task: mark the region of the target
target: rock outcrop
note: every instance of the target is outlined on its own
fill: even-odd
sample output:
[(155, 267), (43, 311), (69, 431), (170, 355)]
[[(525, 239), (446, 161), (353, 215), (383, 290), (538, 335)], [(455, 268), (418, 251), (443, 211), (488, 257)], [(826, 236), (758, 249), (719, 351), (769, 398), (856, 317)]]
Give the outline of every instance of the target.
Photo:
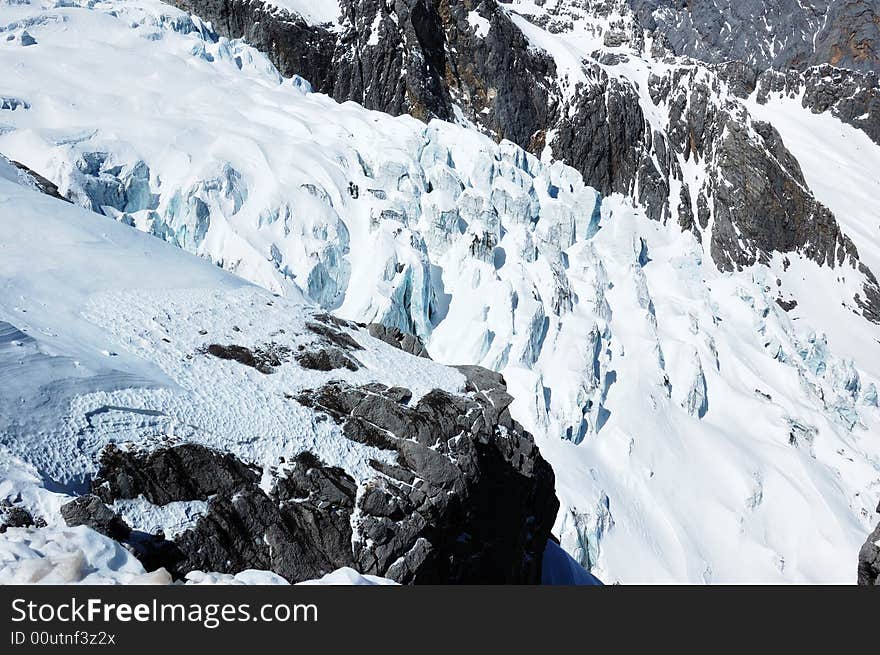
[(865, 71), (880, 71), (880, 9), (874, 0), (851, 0), (847, 2), (836, 2), (832, 0), (812, 0), (808, 4), (795, 0), (747, 0), (734, 3), (704, 2), (677, 2), (673, 0), (624, 0), (634, 13), (639, 28), (646, 30), (672, 54), (692, 57), (713, 63), (735, 60), (743, 61), (757, 68), (802, 69), (815, 65), (827, 64)]
[(0, 534), (4, 533), (10, 528), (27, 527), (35, 525), (36, 521), (30, 511), (23, 507), (11, 503), (5, 499), (0, 505)]
[[(71, 202), (61, 194), (57, 186), (49, 180), (25, 165), (21, 163), (7, 158), (0, 154), (0, 164), (7, 162), (19, 172), (20, 181), (23, 185), (31, 187), (49, 196), (68, 202)], [(0, 108), (7, 109), (5, 108), (14, 109), (18, 106), (29, 106), (23, 101), (13, 98), (0, 97)]]
[(706, 229), (712, 219), (712, 256), (719, 268), (728, 270), (764, 260), (770, 253), (800, 251), (819, 263), (836, 266), (849, 260), (856, 264), (857, 252), (853, 244), (841, 231), (832, 213), (812, 197), (796, 159), (785, 147), (779, 134), (771, 125), (752, 120), (743, 106), (724, 94), (718, 78), (706, 75), (702, 69), (681, 67), (665, 75), (650, 77), (650, 91), (653, 102), (666, 109), (669, 115), (668, 139), (670, 148), (685, 159), (702, 163), (709, 174), (702, 188), (690, 190), (697, 196), (697, 221), (701, 229)]
[(397, 348), (415, 356), (430, 359), (428, 352), (423, 343), (417, 336), (406, 333), (395, 327), (391, 327), (376, 323), (372, 323), (367, 326), (368, 331), (371, 336)]
[(104, 449), (99, 460), (99, 472), (92, 482), (93, 493), (104, 501), (110, 503), (117, 499), (132, 499), (142, 496), (154, 505), (164, 505), (176, 501), (206, 500), (217, 494), (232, 493), (244, 484), (256, 484), (259, 480), (259, 472), (241, 462), (231, 455), (219, 453), (200, 445), (186, 444), (170, 448), (161, 448), (152, 452), (136, 456), (115, 446), (111, 445)]
[[(862, 586), (871, 586), (880, 585), (880, 523), (877, 528), (871, 533), (862, 547), (859, 553), (858, 576), (858, 584)], [(878, 505), (877, 512), (880, 513), (880, 505)]]
[[(262, 473), (231, 455), (193, 444), (165, 445), (147, 453), (108, 446), (101, 455), (92, 495), (80, 497), (61, 510), (69, 525), (87, 525), (124, 543), (150, 567), (164, 566), (178, 578), (195, 569), (235, 574), (246, 569), (271, 570), (292, 581), (312, 579), (344, 566), (407, 583), (540, 583), (542, 555), (558, 510), (553, 471), (542, 458), (531, 436), (512, 420), (508, 408), (512, 401), (501, 376), (477, 367), (461, 367), (467, 381), (465, 396), (434, 390), (413, 404), (410, 390), (375, 384), (360, 387), (337, 381), (300, 394), (298, 401), (337, 422), (348, 439), (388, 451), (389, 458), (371, 462), (376, 475), (360, 483), (343, 469), (325, 465), (308, 451), (276, 467), (267, 488)], [(107, 504), (139, 498), (158, 506), (184, 501), (207, 501), (207, 511), (194, 525), (173, 538), (134, 532)]]
[(89, 494), (77, 498), (61, 508), (61, 516), (69, 527), (86, 526), (99, 533), (118, 541), (125, 541), (129, 539), (132, 531), (129, 525), (120, 517), (102, 502), (97, 495)]

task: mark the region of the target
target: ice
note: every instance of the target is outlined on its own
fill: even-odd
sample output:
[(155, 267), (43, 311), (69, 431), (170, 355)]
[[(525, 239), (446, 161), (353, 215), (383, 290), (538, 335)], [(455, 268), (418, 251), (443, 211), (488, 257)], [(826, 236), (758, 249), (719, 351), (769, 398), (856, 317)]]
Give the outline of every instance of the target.
[(93, 584), (142, 584), (155, 582), (170, 583), (170, 576), (159, 574), (147, 575), (141, 563), (118, 543), (81, 525), (76, 528), (45, 528), (39, 529), (9, 528), (0, 540), (0, 584), (70, 584), (74, 583)]
[(273, 5), (294, 13), (302, 17), (311, 24), (335, 23), (340, 13), (340, 8), (337, 0), (268, 0), (267, 4)]
[[(0, 320), (21, 334), (0, 349), (3, 371), (28, 393), (0, 392), (5, 408), (25, 399), (28, 417), (0, 455), (27, 466), (28, 475), (3, 479), (3, 494), (25, 489), (28, 503), (49, 510), (59, 494), (87, 481), (92, 453), (109, 440), (150, 440), (169, 432), (217, 445), (268, 466), (304, 446), (362, 473), (369, 457), (285, 402), (283, 394), (327, 379), (309, 372), (267, 378), (192, 355), (208, 338), (257, 346), (279, 327), (298, 335), (302, 302), (315, 302), (350, 320), (384, 322), (421, 335), (437, 362), (482, 364), (502, 371), (515, 398), (512, 413), (532, 432), (555, 470), (562, 507), (555, 531), (566, 549), (606, 582), (853, 582), (853, 556), (869, 531), (880, 474), (880, 333), (844, 303), (860, 290), (861, 278), (849, 269), (821, 267), (795, 252), (734, 273), (719, 273), (698, 238), (675, 225), (649, 221), (642, 209), (620, 196), (599, 197), (573, 169), (458, 125), (390, 117), (316, 94), (300, 79), (283, 80), (267, 58), (240, 42), (220, 38), (198, 20), (153, 0), (64, 7), (4, 6), (0, 24), (26, 24), (39, 43), (28, 50), (0, 48), (5, 97), (26, 99), (31, 108), (3, 112), (0, 151), (45, 175), (86, 207), (99, 209), (125, 226), (86, 213), (53, 218), (54, 209), (9, 183), (1, 186)], [(879, 149), (861, 133), (781, 98), (748, 110), (777, 126), (819, 199), (833, 209), (865, 261), (878, 270), (875, 205)], [(552, 53), (564, 81), (588, 83), (579, 61), (602, 44), (602, 32), (584, 22), (558, 37), (519, 16), (514, 18), (535, 46)], [(418, 375), (390, 351), (371, 346), (355, 382), (380, 378), (424, 393), (432, 384), (454, 390), (462, 381), (434, 364)], [(646, 89), (649, 65), (634, 52), (630, 64), (606, 68), (610, 75), (636, 81), (647, 121), (660, 120)], [(216, 263), (205, 268), (131, 235), (129, 224)], [(302, 9), (322, 21), (339, 7), (312, 2)], [(18, 381), (18, 360), (45, 374)], [(527, 15), (541, 9), (519, 1), (506, 8)], [(789, 313), (776, 304), (782, 294), (799, 302)], [(124, 253), (111, 267), (100, 264), (107, 251)], [(220, 267), (264, 288), (263, 292), (223, 273)], [(684, 177), (705, 174), (689, 161)], [(21, 178), (0, 162), (0, 177)], [(81, 430), (88, 451), (75, 447)]]
[(692, 362), (693, 376), (693, 380), (690, 386), (687, 397), (683, 405), (690, 415), (701, 419), (705, 416), (709, 409), (708, 396), (706, 380), (699, 355), (695, 350)]
[(610, 500), (607, 495), (601, 494), (598, 502), (593, 511), (581, 512), (574, 508), (568, 509), (561, 518), (561, 532), (564, 536), (561, 545), (579, 565), (588, 571), (596, 567), (600, 560), (602, 541), (605, 535), (614, 525), (614, 520), (611, 513)]

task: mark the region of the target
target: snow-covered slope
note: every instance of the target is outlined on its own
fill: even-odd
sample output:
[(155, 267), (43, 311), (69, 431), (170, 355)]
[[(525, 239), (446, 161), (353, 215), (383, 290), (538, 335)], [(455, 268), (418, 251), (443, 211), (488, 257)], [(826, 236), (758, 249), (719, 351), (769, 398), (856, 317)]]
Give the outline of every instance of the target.
[[(785, 142), (797, 159), (811, 188), (819, 200), (829, 207), (858, 246), (861, 258), (872, 270), (880, 271), (880, 212), (876, 209), (875, 200), (880, 192), (880, 147), (863, 131), (841, 122), (827, 113), (814, 113), (805, 109), (800, 97), (789, 97), (782, 93), (772, 94), (766, 103), (757, 102), (753, 96), (748, 106), (755, 116), (772, 124), (779, 130)], [(833, 148), (827, 147), (828, 143), (835, 144)]]
[[(552, 148), (540, 159), (507, 142), (497, 144), (470, 126), (392, 117), (312, 93), (303, 79), (282, 79), (264, 57), (240, 42), (217, 37), (204, 23), (154, 0), (43, 7), (35, 2), (0, 8), (6, 33), (27, 29), (37, 44), (0, 43), (0, 67), (13, 72), (3, 80), (0, 95), (18, 100), (15, 110), (0, 111), (0, 151), (42, 173), (78, 203), (190, 250), (292, 300), (303, 295), (348, 319), (382, 322), (422, 336), (435, 360), (450, 363), (479, 363), (504, 373), (514, 398), (513, 413), (533, 433), (555, 470), (562, 509), (556, 528), (565, 550), (608, 582), (851, 582), (880, 487), (880, 330), (855, 311), (865, 276), (852, 266), (826, 267), (795, 251), (740, 270), (721, 273), (710, 257), (709, 235), (647, 219), (647, 209), (620, 195), (599, 196), (575, 170), (552, 160)], [(199, 345), (198, 335), (179, 333), (181, 324), (229, 333), (236, 326), (255, 342), (265, 337), (258, 292), (216, 272), (204, 285), (221, 288), (229, 317), (210, 314), (220, 292), (121, 293), (137, 273), (108, 289), (103, 275), (81, 279), (87, 316), (138, 355), (160, 364), (161, 374), (141, 362), (133, 369), (143, 390), (107, 399), (107, 360), (95, 360), (94, 403), (138, 407), (138, 397), (169, 397), (164, 385), (181, 385), (199, 400), (199, 422), (234, 423), (241, 398), (198, 393), (198, 362), (169, 370), (162, 364)], [(861, 132), (845, 132), (835, 119), (746, 101), (749, 112), (776, 125), (820, 201), (832, 209), (866, 264), (877, 271), (877, 230), (857, 196), (869, 197), (877, 147), (868, 140), (839, 165), (855, 190), (847, 195), (824, 173), (811, 140), (853, 143)], [(525, 19), (541, 9), (515, 2), (512, 19), (534, 45), (552, 54), (562, 88), (590, 82), (580, 62), (597, 48), (619, 56), (600, 65), (607, 75), (639, 86), (638, 102), (651, 126), (664, 131), (669, 120), (648, 95), (649, 73), (664, 75), (674, 68), (625, 46), (606, 45), (607, 21), (597, 30), (587, 21), (557, 33)], [(266, 418), (257, 410), (250, 436), (232, 438), (229, 449), (277, 457), (276, 400), (266, 389), (248, 389), (248, 407), (265, 404)], [(377, 348), (369, 371), (390, 383), (454, 388), (462, 382), (438, 366), (435, 378), (412, 380)], [(677, 199), (683, 180), (698, 190), (706, 181), (708, 164), (689, 158), (669, 196)], [(65, 485), (85, 471), (78, 459), (54, 469), (48, 452), (43, 468)], [(340, 443), (322, 431), (308, 442), (326, 456), (340, 457)], [(73, 437), (55, 431), (50, 442), (69, 455)], [(201, 286), (171, 272), (157, 286)], [(174, 410), (181, 430), (198, 409)], [(346, 450), (346, 465), (357, 468), (365, 453)], [(285, 405), (285, 421), (307, 420)], [(53, 241), (36, 228), (29, 238)], [(132, 433), (154, 419), (139, 417)], [(16, 287), (6, 298), (28, 297)]]
[(337, 0), (273, 0), (270, 4), (303, 17), (311, 24), (325, 24), (335, 22), (339, 16), (340, 10)]
[[(97, 455), (105, 444), (132, 442), (143, 448), (164, 440), (201, 443), (231, 452), (267, 468), (305, 449), (363, 478), (368, 459), (388, 460), (388, 453), (354, 443), (312, 411), (287, 399), (299, 389), (313, 388), (330, 379), (348, 378), (352, 383), (382, 380), (413, 389), (418, 396), (434, 388), (460, 391), (464, 376), (424, 359), (414, 376), (410, 357), (381, 342), (369, 340), (357, 359), (365, 366), (356, 372), (278, 369), (272, 376), (199, 353), (206, 341), (254, 344), (284, 340), (291, 349), (312, 340), (305, 325), (314, 311), (301, 301), (280, 298), (111, 219), (64, 204), (29, 187), (27, 176), (0, 159), (0, 437), (0, 497), (22, 505), (49, 524), (44, 530), (9, 528), (0, 545), (0, 578), (12, 582), (41, 582), (106, 581), (149, 582), (142, 565), (116, 543), (83, 527), (68, 529), (58, 511), (61, 504), (85, 490), (85, 480), (94, 473)], [(171, 533), (168, 520), (150, 516), (161, 509), (140, 499), (119, 510), (138, 529)], [(185, 518), (183, 528), (193, 524), (205, 508)]]
[[(194, 582), (262, 582), (279, 580), (277, 575), (248, 573), (252, 569), (268, 569), (290, 581), (302, 581), (348, 567), (402, 581), (540, 581), (542, 557), (557, 510), (552, 470), (507, 410), (510, 400), (498, 375), (475, 367), (452, 369), (369, 336), (362, 327), (333, 318), (302, 299), (278, 296), (124, 224), (44, 194), (19, 169), (0, 158), (0, 526), (0, 580), (24, 582), (160, 582), (173, 577)], [(512, 500), (493, 503), (491, 520), (480, 520), (485, 494), (501, 485)], [(350, 570), (324, 580), (327, 584), (360, 579)], [(461, 542), (464, 531), (471, 535), (472, 546)]]
[[(309, 341), (310, 308), (293, 300), (281, 298), (155, 240), (89, 211), (61, 212), (56, 201), (0, 179), (3, 200), (0, 275), (4, 281), (0, 317), (3, 327), (3, 410), (3, 445), (12, 455), (26, 460), (60, 489), (75, 490), (102, 446), (106, 432), (98, 426), (111, 422), (118, 441), (127, 431), (133, 439), (170, 434), (202, 441), (268, 466), (283, 455), (305, 449), (353, 471), (363, 470), (367, 458), (382, 458), (383, 454), (334, 435), (333, 429), (316, 421), (314, 413), (283, 397), (340, 377), (355, 383), (378, 382), (412, 389), (417, 397), (434, 388), (461, 391), (464, 381), (461, 374), (426, 360), (413, 377), (409, 358), (381, 342), (369, 340), (368, 350), (357, 357), (365, 365), (359, 372), (280, 370), (271, 376), (196, 354), (207, 342), (258, 346), (285, 336), (291, 349)], [(155, 402), (162, 406), (161, 413), (150, 409)], [(72, 415), (70, 422), (58, 422), (63, 415)]]

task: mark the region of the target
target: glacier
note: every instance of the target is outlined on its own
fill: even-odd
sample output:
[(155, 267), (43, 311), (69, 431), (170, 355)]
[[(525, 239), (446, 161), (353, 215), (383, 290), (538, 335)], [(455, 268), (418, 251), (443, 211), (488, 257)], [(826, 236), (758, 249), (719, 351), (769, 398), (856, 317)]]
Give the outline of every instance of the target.
[[(556, 528), (563, 549), (605, 582), (852, 582), (853, 561), (870, 526), (880, 482), (880, 329), (855, 313), (852, 304), (826, 301), (858, 294), (863, 279), (853, 268), (820, 266), (802, 253), (779, 254), (741, 270), (720, 272), (710, 257), (708, 237), (650, 217), (644, 206), (620, 194), (601, 195), (547, 149), (540, 158), (507, 141), (497, 143), (462, 117), (457, 124), (386, 115), (316, 94), (302, 78), (283, 78), (266, 57), (240, 41), (220, 37), (208, 23), (154, 0), (31, 3), (0, 6), (0, 24), (7, 33), (26, 28), (36, 43), (26, 49), (0, 44), (1, 94), (16, 101), (0, 111), (0, 152), (46, 176), (73, 202), (194, 253), (292, 302), (311, 302), (348, 320), (383, 323), (420, 337), (437, 363), (476, 363), (503, 373), (515, 400), (513, 416), (532, 432), (555, 471), (562, 506)], [(815, 116), (791, 99), (774, 97), (764, 104), (748, 98), (743, 106), (777, 128), (822, 202), (831, 208), (872, 269), (880, 268), (872, 193), (880, 150), (864, 134), (827, 115)], [(87, 379), (90, 395), (72, 400), (61, 390), (50, 393), (59, 405), (136, 407), (144, 393), (167, 403), (166, 375), (143, 363), (141, 340), (168, 327), (170, 310), (211, 330), (204, 303), (162, 289), (134, 300), (119, 292), (82, 306), (88, 317), (129, 342), (139, 375), (123, 383), (135, 391), (107, 391), (105, 380), (120, 384), (113, 360), (131, 357), (108, 343), (106, 357)], [(561, 40), (517, 14), (516, 23), (574, 82), (581, 81), (580, 57), (606, 42), (587, 27)], [(70, 436), (27, 425), (64, 455), (38, 464), (39, 473), (72, 490), (89, 471)], [(265, 418), (229, 447), (245, 456), (270, 456), (284, 435), (277, 418)], [(9, 329), (0, 333), (0, 346), (16, 341), (29, 350), (29, 366), (54, 367), (65, 380), (83, 376), (75, 358), (58, 357)], [(662, 72), (672, 65), (629, 55), (629, 63), (607, 69), (638, 83), (647, 120), (662, 123), (647, 88), (648, 69)], [(242, 409), (229, 397), (198, 416), (176, 404), (160, 428), (229, 421)], [(0, 326), (21, 324), (27, 289), (4, 295)], [(154, 416), (125, 418), (131, 439), (157, 429)], [(858, 145), (836, 149), (833, 177), (817, 144), (839, 143)], [(236, 311), (249, 311), (251, 292), (233, 291), (226, 302)], [(705, 173), (693, 160), (682, 167), (694, 190)], [(11, 457), (21, 458), (33, 443), (5, 441)], [(310, 445), (326, 452), (342, 446), (323, 434)], [(0, 274), (14, 280), (16, 263), (4, 255)], [(53, 236), (11, 225), (36, 243)], [(461, 382), (439, 374), (438, 385), (453, 388)], [(362, 466), (365, 455), (350, 453), (350, 466)], [(259, 329), (260, 312), (253, 308), (252, 329)]]

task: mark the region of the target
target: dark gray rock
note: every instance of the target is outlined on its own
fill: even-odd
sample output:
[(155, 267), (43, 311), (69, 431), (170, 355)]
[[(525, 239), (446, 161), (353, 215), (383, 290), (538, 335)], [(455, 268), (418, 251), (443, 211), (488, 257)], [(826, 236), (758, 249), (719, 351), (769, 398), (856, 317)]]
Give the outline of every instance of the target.
[[(858, 575), (858, 584), (861, 586), (873, 586), (880, 585), (880, 523), (877, 528), (870, 534), (865, 543), (860, 550), (859, 554)], [(880, 513), (880, 505), (878, 505), (877, 512)]]
[(420, 338), (414, 335), (406, 333), (395, 327), (389, 327), (381, 324), (373, 323), (367, 326), (368, 331), (371, 336), (408, 353), (418, 357), (431, 359), (426, 348)]
[(126, 541), (131, 533), (131, 529), (124, 520), (103, 503), (101, 498), (95, 495), (86, 495), (77, 498), (61, 508), (61, 514), (69, 528), (84, 525), (106, 536), (118, 541)]
[(362, 346), (353, 339), (348, 333), (325, 322), (321, 322), (307, 321), (306, 328), (323, 339), (325, 343), (330, 344), (344, 350), (353, 351), (363, 350)]
[(797, 0), (743, 0), (736, 2), (657, 0), (627, 0), (637, 19), (637, 28), (646, 30), (672, 54), (688, 56), (711, 63), (739, 60), (759, 69), (803, 69), (813, 65), (826, 64), (866, 71), (880, 69), (880, 6), (876, 0), (851, 0), (844, 2), (829, 0), (812, 0), (808, 4)]
[(340, 369), (346, 369), (352, 371), (356, 371), (360, 368), (354, 359), (350, 357), (340, 348), (333, 347), (329, 348), (322, 348), (314, 350), (307, 350), (296, 353), (294, 357), (298, 364), (304, 368), (312, 370), (329, 371)]
[[(71, 202), (61, 194), (57, 186), (49, 180), (23, 164), (13, 160), (8, 160), (15, 166), (24, 173), (41, 192), (52, 197), (68, 202)], [(30, 106), (25, 103), (25, 108)]]
[(230, 360), (255, 369), (265, 374), (271, 374), (286, 361), (290, 354), (290, 349), (282, 345), (272, 343), (252, 348), (236, 345), (230, 345), (212, 344), (204, 348), (201, 352), (220, 359)]
[[(585, 181), (603, 194), (620, 193), (634, 196), (645, 205), (651, 218), (662, 221), (669, 216), (668, 202), (669, 188), (667, 180), (669, 173), (658, 170), (651, 156), (651, 149), (654, 139), (641, 110), (638, 94), (632, 86), (617, 79), (611, 78), (598, 66), (592, 66), (589, 71), (595, 82), (585, 87), (581, 87), (573, 103), (573, 110), (563, 115), (554, 129), (556, 136), (552, 144), (554, 153), (581, 172)], [(657, 151), (663, 154), (662, 137), (657, 140)]]
[(269, 495), (255, 484), (248, 484), (234, 494), (225, 493), (212, 498), (208, 505), (208, 513), (195, 526), (174, 540), (174, 545), (183, 557), (172, 566), (179, 573), (197, 569), (233, 573), (249, 568), (271, 570), (292, 581), (315, 578), (352, 563), (350, 518), (354, 505), (356, 485), (353, 479), (340, 469), (327, 467), (311, 455), (305, 454), (295, 459), (291, 468), (285, 470)]
[(0, 534), (4, 533), (10, 528), (30, 527), (36, 524), (35, 520), (31, 513), (26, 509), (22, 507), (9, 504), (11, 505), (6, 505), (0, 506)]
[(298, 364), (304, 368), (312, 370), (327, 371), (342, 369), (353, 371), (359, 370), (361, 364), (351, 353), (364, 349), (347, 331), (357, 329), (356, 325), (335, 317), (329, 314), (318, 314), (312, 317), (316, 320), (306, 321), (306, 328), (317, 337), (315, 343), (308, 345), (300, 345), (298, 352), (293, 356)]
[(196, 444), (185, 444), (171, 448), (162, 448), (149, 452), (125, 450), (111, 444), (102, 451), (99, 458), (99, 471), (92, 483), (93, 492), (108, 504), (118, 499), (134, 499), (142, 495), (150, 502), (156, 505), (165, 505), (171, 502), (182, 501), (206, 500), (215, 494), (233, 493), (241, 487), (258, 482), (260, 472), (244, 464), (232, 455), (224, 454)]
[(397, 465), (375, 465), (385, 476), (369, 482), (359, 498), (358, 530), (364, 540), (356, 541), (355, 556), (359, 570), (390, 576), (402, 582), (504, 582), (538, 580), (536, 542), (545, 542), (559, 503), (552, 490), (553, 472), (540, 456), (530, 435), (510, 418), (508, 407), (512, 399), (507, 393), (501, 376), (477, 367), (461, 367), (466, 376), (468, 396), (454, 396), (435, 389), (410, 408), (395, 402), (384, 388), (355, 388), (340, 382), (303, 395), (303, 402), (336, 418), (349, 438), (396, 451)]
[[(69, 524), (87, 524), (124, 542), (150, 568), (164, 566), (178, 578), (195, 569), (234, 573), (250, 568), (271, 570), (292, 581), (315, 578), (345, 565), (405, 583), (539, 583), (543, 553), (558, 509), (552, 470), (540, 455), (531, 436), (511, 419), (508, 408), (511, 401), (500, 375), (475, 367), (462, 367), (467, 380), (467, 395), (458, 396), (436, 389), (413, 404), (410, 390), (375, 384), (357, 387), (338, 381), (301, 394), (300, 402), (334, 418), (347, 438), (391, 451), (395, 463), (372, 462), (377, 474), (360, 485), (342, 469), (329, 467), (307, 452), (278, 467), (268, 493), (260, 484), (260, 473), (232, 456), (191, 444), (160, 447), (151, 452), (125, 451), (112, 446), (103, 451), (93, 489), (99, 496), (84, 496), (62, 510)], [(207, 512), (193, 527), (169, 541), (162, 536), (133, 532), (102, 502), (141, 496), (158, 505), (180, 500), (208, 499)]]

